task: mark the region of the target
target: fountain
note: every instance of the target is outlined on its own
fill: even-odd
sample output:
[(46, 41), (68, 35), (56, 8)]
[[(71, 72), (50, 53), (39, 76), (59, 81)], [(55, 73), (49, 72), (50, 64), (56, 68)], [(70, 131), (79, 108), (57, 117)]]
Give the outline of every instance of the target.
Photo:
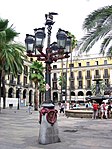
[[(92, 118), (93, 111), (92, 108), (80, 108), (76, 109), (71, 109), (65, 110), (65, 115), (68, 117), (77, 117), (80, 118), (78, 117), (83, 118)], [(93, 79), (95, 80), (92, 80), (96, 82), (95, 91), (95, 96), (92, 96), (86, 97), (86, 102), (92, 101), (96, 101), (100, 106), (102, 102), (102, 101), (108, 99), (112, 99), (112, 97), (106, 97), (103, 95), (102, 95), (100, 87), (100, 81), (104, 80), (102, 79)]]
[(102, 102), (102, 101), (108, 99), (112, 99), (108, 97), (105, 97), (105, 96), (101, 94), (100, 85), (100, 81), (104, 80), (102, 79), (94, 79), (93, 81), (97, 82), (96, 83), (96, 89), (95, 96), (86, 97), (86, 100), (89, 101), (94, 101), (92, 100), (96, 101), (100, 106)]

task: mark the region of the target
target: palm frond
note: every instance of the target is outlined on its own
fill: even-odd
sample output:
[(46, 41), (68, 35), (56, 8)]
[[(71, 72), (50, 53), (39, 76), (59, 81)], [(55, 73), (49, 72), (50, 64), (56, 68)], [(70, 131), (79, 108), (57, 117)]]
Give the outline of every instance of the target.
[(7, 20), (9, 19), (1, 19), (0, 17), (0, 31), (4, 31), (8, 26), (9, 21)]
[(97, 41), (100, 40), (100, 39), (108, 34), (109, 34), (111, 28), (111, 24), (110, 26), (105, 25), (101, 27), (101, 26), (95, 28), (89, 31), (88, 32), (81, 40), (82, 41), (79, 41), (78, 45), (78, 49), (82, 52), (86, 52), (84, 51), (88, 52)]
[(19, 35), (19, 33), (17, 33), (14, 29), (10, 28), (7, 28), (6, 31), (6, 42), (9, 42), (15, 40), (13, 39)]
[(108, 48), (107, 55), (108, 57), (112, 58), (112, 45)]
[(112, 36), (110, 35), (109, 35), (105, 37), (101, 45), (100, 54), (105, 54), (105, 50), (111, 41), (112, 40)]
[(83, 24), (83, 29), (86, 29), (88, 31), (95, 27), (99, 26), (97, 25), (103, 26), (101, 25), (105, 24), (112, 14), (112, 5), (110, 6), (106, 6), (101, 8), (94, 11), (90, 14), (88, 15)]

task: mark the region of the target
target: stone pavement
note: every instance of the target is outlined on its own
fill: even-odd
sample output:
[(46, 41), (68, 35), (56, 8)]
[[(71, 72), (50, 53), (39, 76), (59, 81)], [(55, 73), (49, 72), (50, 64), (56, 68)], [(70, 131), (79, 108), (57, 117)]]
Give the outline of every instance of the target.
[(112, 119), (104, 119), (102, 120), (98, 119), (96, 120), (80, 118), (68, 118), (64, 116), (62, 115), (64, 114), (58, 115), (58, 121), (59, 131), (61, 142), (59, 143), (50, 144), (46, 145), (42, 145), (38, 144), (39, 126), (40, 126), (38, 122), (38, 116), (39, 116), (37, 111), (32, 111), (32, 114), (28, 114), (27, 109), (28, 108), (22, 108), (19, 110), (17, 110), (13, 108), (14, 109), (2, 109), (2, 111), (0, 115), (0, 149), (112, 149)]

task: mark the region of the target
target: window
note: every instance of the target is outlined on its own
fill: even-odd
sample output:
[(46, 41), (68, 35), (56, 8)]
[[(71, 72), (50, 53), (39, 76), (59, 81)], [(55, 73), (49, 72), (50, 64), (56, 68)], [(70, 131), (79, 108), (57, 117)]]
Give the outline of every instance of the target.
[(57, 65), (53, 65), (53, 69), (56, 69), (57, 67)]
[(104, 60), (104, 65), (108, 64), (107, 63), (107, 60)]
[(89, 80), (87, 80), (87, 88), (90, 88), (91, 86), (91, 81)]
[(53, 82), (53, 89), (57, 89), (57, 82)]
[(53, 76), (55, 80), (57, 77), (57, 73), (54, 73)]
[(81, 67), (81, 63), (78, 63), (78, 66)]
[(20, 75), (18, 75), (17, 78), (17, 84), (20, 84)]
[(27, 77), (25, 75), (24, 78), (23, 82), (24, 86), (27, 84)]
[(104, 69), (104, 75), (107, 76), (108, 76), (108, 69)]
[(30, 61), (33, 62), (33, 58), (30, 58)]
[(95, 65), (98, 65), (98, 61), (95, 61)]
[(90, 77), (90, 70), (87, 70), (87, 77)]
[(90, 62), (88, 62), (87, 61), (86, 66), (90, 66)]
[(69, 64), (70, 69), (72, 67), (73, 69), (74, 65), (75, 64)]
[(24, 65), (24, 74), (27, 75), (28, 75), (28, 66)]
[(80, 78), (81, 76), (82, 78), (82, 71), (80, 71), (78, 73)]
[(70, 77), (73, 78), (74, 78), (74, 74), (75, 73), (71, 72)]
[(74, 81), (69, 82), (71, 83), (70, 86), (71, 84), (71, 89), (74, 89)]
[(82, 86), (82, 81), (79, 81), (79, 89), (81, 89), (83, 85)]
[(99, 70), (95, 70), (96, 77), (98, 74), (99, 76)]

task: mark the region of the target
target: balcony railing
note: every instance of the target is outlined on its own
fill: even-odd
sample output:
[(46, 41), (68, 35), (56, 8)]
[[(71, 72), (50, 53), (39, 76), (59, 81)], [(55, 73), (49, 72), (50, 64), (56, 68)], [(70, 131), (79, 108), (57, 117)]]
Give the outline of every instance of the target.
[(82, 80), (83, 78), (83, 76), (77, 76), (78, 81), (79, 80)]
[(52, 87), (52, 90), (57, 90), (59, 88), (57, 87)]
[(53, 80), (51, 81), (57, 81), (57, 78), (55, 77), (51, 79)]
[(12, 80), (11, 79), (9, 83), (11, 86), (15, 86), (16, 85), (16, 81)]
[(91, 79), (93, 77), (89, 76), (85, 76), (85, 79)]
[(103, 78), (110, 78), (110, 75), (109, 74), (105, 74), (104, 73)]
[(95, 75), (94, 78), (101, 78), (101, 75)]
[(74, 80), (76, 78), (73, 76), (68, 78), (70, 79), (68, 80)]
[(75, 86), (71, 86), (70, 88), (69, 86), (69, 89), (74, 90), (75, 88)]
[(82, 86), (78, 86), (78, 89), (82, 89), (83, 87)]

